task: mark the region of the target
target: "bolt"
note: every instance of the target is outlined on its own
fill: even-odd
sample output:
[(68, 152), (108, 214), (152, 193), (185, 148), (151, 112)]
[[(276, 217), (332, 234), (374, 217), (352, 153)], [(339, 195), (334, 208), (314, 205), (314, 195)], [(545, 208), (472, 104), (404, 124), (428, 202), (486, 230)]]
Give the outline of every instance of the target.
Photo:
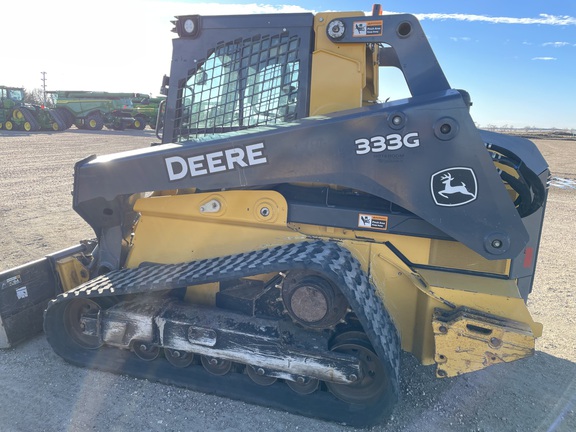
[(324, 20), (325, 19), (321, 17), (320, 19), (319, 17), (319, 22), (323, 22)]
[(348, 377), (350, 381), (355, 382), (358, 380), (358, 376), (356, 374), (352, 374)]
[(398, 116), (394, 116), (392, 120), (392, 123), (397, 126), (401, 124), (402, 122), (402, 117), (397, 115)]
[(437, 369), (437, 375), (440, 377), (445, 377), (447, 376), (447, 372), (443, 370), (439, 369), (438, 371)]
[(219, 365), (218, 364), (218, 360), (215, 358), (211, 358), (209, 361), (209, 363), (213, 366)]
[(270, 211), (269, 208), (265, 207), (262, 207), (260, 211), (261, 216), (266, 217), (268, 217), (270, 215)]
[(148, 349), (147, 345), (143, 344), (140, 345), (140, 350), (145, 352), (145, 351), (149, 350)]
[(181, 353), (179, 351), (175, 350), (172, 353), (173, 357), (178, 358), (182, 357), (181, 356)]
[(502, 247), (502, 241), (498, 239), (494, 239), (491, 244), (494, 248), (498, 249)]
[(490, 344), (494, 347), (500, 347), (502, 343), (503, 342), (499, 339), (494, 337), (490, 339)]
[(265, 374), (265, 370), (262, 368), (258, 368), (256, 371), (257, 374), (261, 376)]
[(445, 123), (440, 128), (440, 132), (445, 135), (450, 133), (451, 131), (451, 126), (449, 124)]
[(444, 326), (440, 326), (439, 329), (440, 333), (445, 334), (447, 333), (448, 329)]
[(300, 384), (304, 384), (306, 380), (305, 379), (304, 377), (300, 376), (298, 376), (296, 382)]

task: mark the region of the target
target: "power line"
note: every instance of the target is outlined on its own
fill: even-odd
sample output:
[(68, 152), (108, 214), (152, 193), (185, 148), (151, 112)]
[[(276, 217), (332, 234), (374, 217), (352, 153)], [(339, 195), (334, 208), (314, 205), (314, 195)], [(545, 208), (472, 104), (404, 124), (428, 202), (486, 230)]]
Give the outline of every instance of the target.
[(41, 78), (43, 85), (42, 83), (43, 93), (43, 103), (45, 107), (46, 105), (46, 83), (47, 79), (46, 76), (47, 72), (41, 72), (42, 76), (42, 80)]

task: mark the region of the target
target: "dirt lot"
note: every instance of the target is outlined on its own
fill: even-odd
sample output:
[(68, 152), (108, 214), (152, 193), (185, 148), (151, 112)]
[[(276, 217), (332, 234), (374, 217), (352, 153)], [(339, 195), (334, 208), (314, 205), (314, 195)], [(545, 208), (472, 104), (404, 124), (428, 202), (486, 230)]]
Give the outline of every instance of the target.
[[(455, 379), (435, 380), (433, 367), (421, 367), (409, 354), (403, 357), (402, 400), (389, 423), (373, 429), (382, 431), (576, 431), (576, 304), (574, 294), (576, 283), (576, 237), (573, 218), (576, 213), (576, 190), (572, 181), (565, 188), (551, 187), (535, 288), (528, 305), (533, 316), (544, 324), (544, 335), (537, 343), (536, 356), (515, 363), (497, 366)], [(216, 431), (261, 430), (345, 431), (349, 428), (212, 396), (107, 373), (84, 370), (67, 364), (51, 350), (41, 334), (31, 341), (0, 353), (0, 431), (81, 431), (90, 430), (113, 431)], [(33, 134), (0, 132), (0, 271), (77, 243), (79, 239), (93, 237), (92, 233), (71, 208), (72, 169), (75, 162), (91, 154), (103, 154), (149, 146), (156, 139), (151, 131), (89, 133), (70, 129), (64, 133), (41, 133)], [(553, 175), (576, 180), (576, 141), (546, 140), (535, 140), (549, 162)]]

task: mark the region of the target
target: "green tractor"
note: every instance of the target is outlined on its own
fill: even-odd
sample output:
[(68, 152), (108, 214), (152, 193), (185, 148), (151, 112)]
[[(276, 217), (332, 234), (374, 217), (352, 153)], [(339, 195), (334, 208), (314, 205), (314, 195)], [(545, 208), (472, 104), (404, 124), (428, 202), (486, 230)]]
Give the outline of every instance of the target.
[(68, 126), (75, 125), (78, 129), (95, 130), (101, 130), (105, 125), (107, 129), (122, 130), (132, 126), (134, 122), (132, 115), (132, 100), (123, 93), (96, 92), (90, 91), (55, 91), (49, 92), (54, 108), (61, 116), (65, 118)]
[(58, 131), (67, 129), (69, 127), (64, 119), (59, 112), (42, 106), (26, 103), (24, 102), (25, 92), (23, 88), (0, 86), (0, 129), (7, 130), (13, 130), (32, 131), (45, 130)]
[(165, 100), (165, 96), (155, 97), (150, 97), (149, 95), (141, 93), (134, 93), (132, 98), (133, 108), (132, 112), (134, 118), (134, 122), (132, 126), (134, 129), (143, 130), (148, 126), (153, 129), (155, 129), (158, 115), (158, 112), (161, 101)]

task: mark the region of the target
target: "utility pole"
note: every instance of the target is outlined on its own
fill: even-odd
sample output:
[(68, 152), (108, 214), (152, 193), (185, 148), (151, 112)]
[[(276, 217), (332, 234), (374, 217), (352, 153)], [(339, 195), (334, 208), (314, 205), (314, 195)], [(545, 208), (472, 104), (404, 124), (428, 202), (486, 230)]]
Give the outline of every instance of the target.
[(46, 106), (46, 80), (47, 82), (46, 76), (47, 72), (41, 72), (42, 76), (42, 80), (41, 78), (43, 85), (42, 83), (43, 93), (43, 105)]

